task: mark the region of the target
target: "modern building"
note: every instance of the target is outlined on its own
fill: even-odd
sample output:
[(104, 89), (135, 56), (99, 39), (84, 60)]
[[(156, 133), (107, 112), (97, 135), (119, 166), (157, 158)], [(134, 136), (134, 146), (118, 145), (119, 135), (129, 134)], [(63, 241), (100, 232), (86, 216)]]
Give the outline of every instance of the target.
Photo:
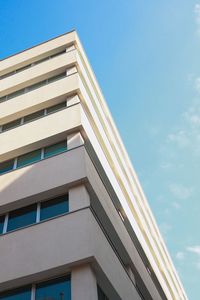
[(100, 300), (104, 299), (115, 300), (185, 300), (187, 297), (172, 262), (134, 170), (132, 166), (76, 32), (72, 31), (0, 61), (0, 281), (0, 299), (9, 300)]

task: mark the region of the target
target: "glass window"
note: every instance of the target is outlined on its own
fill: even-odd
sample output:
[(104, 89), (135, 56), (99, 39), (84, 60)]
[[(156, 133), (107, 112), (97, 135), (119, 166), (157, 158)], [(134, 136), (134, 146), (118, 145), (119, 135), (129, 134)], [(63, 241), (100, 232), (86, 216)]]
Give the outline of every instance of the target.
[(3, 102), (7, 100), (7, 96), (4, 96), (0, 98), (0, 102)]
[(50, 83), (63, 78), (66, 77), (66, 72), (65, 72), (63, 73), (62, 73), (58, 75), (48, 79), (48, 83)]
[(21, 288), (6, 292), (0, 294), (0, 299), (3, 300), (30, 300), (31, 298), (31, 286), (29, 286)]
[(98, 298), (98, 300), (109, 300), (102, 290), (99, 286), (97, 286)]
[(50, 57), (46, 57), (42, 59), (33, 63), (35, 65), (39, 64), (50, 59), (48, 58)]
[(21, 119), (18, 119), (13, 121), (3, 125), (2, 127), (2, 131), (5, 131), (16, 127), (20, 125), (21, 121)]
[(24, 123), (30, 122), (43, 116), (44, 116), (44, 110), (40, 110), (42, 111), (38, 111), (32, 114), (28, 115), (24, 117)]
[(62, 278), (57, 279), (49, 281), (42, 283), (36, 285), (36, 291), (35, 300), (42, 300), (46, 299), (59, 300), (71, 300), (71, 283), (69, 275), (68, 277)]
[(7, 98), (8, 99), (10, 99), (18, 96), (24, 94), (24, 89), (20, 89), (22, 90), (19, 90), (13, 93), (8, 95)]
[(48, 201), (41, 202), (40, 216), (40, 220), (44, 220), (52, 217), (60, 215), (69, 211), (68, 202), (68, 195), (65, 195), (52, 199)]
[(4, 233), (3, 232), (4, 223), (5, 219), (5, 216), (0, 216), (0, 234)]
[(47, 109), (47, 114), (49, 114), (57, 111), (61, 109), (66, 107), (66, 101), (61, 103), (60, 103), (56, 105), (52, 106), (48, 108)]
[(66, 49), (63, 50), (63, 51), (56, 53), (50, 56), (52, 58), (53, 58), (62, 54), (66, 53)]
[(6, 173), (7, 172), (13, 169), (14, 161), (15, 160), (11, 160), (1, 163), (0, 164), (0, 174)]
[(18, 156), (17, 163), (17, 167), (21, 167), (38, 161), (41, 160), (41, 149), (37, 150), (36, 150), (23, 155), (19, 157)]
[(10, 212), (9, 215), (8, 221), (7, 232), (29, 225), (33, 224), (37, 221), (36, 220), (37, 204), (36, 204), (25, 207)]
[(16, 70), (16, 73), (23, 71), (31, 67), (31, 64), (27, 65), (21, 68)]
[(30, 300), (31, 298), (31, 286), (27, 286), (29, 287), (25, 287), (17, 289), (10, 291), (5, 292), (0, 294), (0, 299), (5, 300)]
[(44, 157), (47, 158), (52, 156), (63, 152), (67, 150), (67, 141), (63, 141), (63, 142), (58, 143), (44, 148)]
[(27, 86), (27, 91), (31, 91), (36, 89), (40, 87), (45, 85), (46, 84), (46, 80), (45, 80), (43, 81), (42, 81), (28, 87)]

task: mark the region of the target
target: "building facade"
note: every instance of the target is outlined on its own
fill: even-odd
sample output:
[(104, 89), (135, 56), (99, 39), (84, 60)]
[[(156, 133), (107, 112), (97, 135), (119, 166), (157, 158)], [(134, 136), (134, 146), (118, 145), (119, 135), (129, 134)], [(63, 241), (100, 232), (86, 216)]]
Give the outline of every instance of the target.
[(0, 61), (0, 254), (0, 299), (9, 300), (71, 300), (134, 300), (144, 299), (149, 300), (185, 300), (187, 297), (172, 262), (141, 187), (113, 121), (102, 94), (76, 32), (72, 31), (63, 35)]

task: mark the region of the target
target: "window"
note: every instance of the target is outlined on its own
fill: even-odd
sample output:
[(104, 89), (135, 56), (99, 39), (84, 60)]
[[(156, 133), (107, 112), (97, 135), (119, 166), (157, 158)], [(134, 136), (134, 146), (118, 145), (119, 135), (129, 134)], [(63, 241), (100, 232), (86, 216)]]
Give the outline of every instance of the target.
[(46, 80), (45, 80), (43, 81), (42, 81), (28, 87), (27, 86), (27, 91), (31, 91), (36, 89), (40, 87), (45, 85), (46, 84)]
[(0, 216), (0, 234), (4, 233), (3, 232), (4, 223), (5, 219), (5, 216)]
[(62, 142), (49, 146), (44, 148), (44, 157), (47, 158), (52, 156), (63, 152), (67, 150), (67, 141), (62, 141)]
[(33, 285), (28, 286), (11, 290), (6, 292), (0, 293), (0, 300), (71, 300), (71, 282), (70, 275), (67, 276), (47, 281), (36, 285), (36, 289), (34, 291)]
[(66, 101), (61, 103), (60, 103), (56, 105), (50, 107), (45, 110), (47, 110), (47, 114), (49, 114), (57, 111), (61, 109), (66, 107)]
[(35, 120), (36, 119), (40, 118), (40, 117), (44, 116), (44, 110), (39, 110), (41, 111), (38, 111), (32, 114), (28, 115), (24, 117), (24, 123), (30, 122)]
[(99, 286), (97, 286), (98, 298), (98, 300), (109, 300), (102, 290)]
[(4, 96), (0, 98), (0, 102), (3, 102), (7, 100), (7, 96)]
[[(73, 73), (69, 72), (67, 74), (67, 69), (66, 71), (62, 73), (47, 79), (40, 82), (34, 84), (30, 86), (28, 86), (22, 89), (15, 92), (2, 97), (0, 97), (0, 102), (2, 102), (18, 96), (31, 91), (36, 89), (47, 84), (63, 78), (67, 76), (66, 74), (70, 75)], [(70, 68), (69, 70), (75, 69), (75, 66), (74, 68)], [(73, 74), (75, 72), (74, 70)]]
[(65, 213), (69, 211), (68, 200), (68, 195), (64, 195), (54, 199), (48, 200), (50, 201), (41, 202), (40, 215), (40, 220), (43, 220), (60, 215)]
[(11, 160), (1, 163), (0, 164), (0, 174), (6, 173), (7, 172), (13, 169), (14, 161), (15, 160)]
[(26, 165), (34, 163), (39, 161), (45, 158), (51, 157), (55, 155), (59, 154), (65, 151), (67, 151), (67, 140), (66, 140), (56, 144), (30, 152), (20, 156), (17, 158), (1, 163), (0, 164), (0, 175), (5, 173), (11, 170), (26, 166)]
[(51, 83), (55, 81), (63, 78), (66, 77), (66, 72), (64, 72), (48, 79), (48, 83)]
[(25, 287), (21, 288), (6, 292), (0, 294), (0, 299), (5, 300), (31, 300), (31, 286), (27, 286), (29, 287)]
[(17, 119), (17, 120), (10, 122), (2, 126), (2, 131), (6, 131), (7, 130), (12, 129), (20, 125), (21, 123), (21, 119)]
[(9, 215), (7, 228), (7, 232), (14, 230), (18, 228), (24, 227), (35, 223), (36, 221), (37, 204), (36, 204), (25, 207), (10, 212)]
[[(1, 215), (0, 218), (0, 234), (1, 234), (15, 230), (21, 228), (31, 225), (50, 218), (59, 216), (68, 212), (69, 211), (68, 194), (63, 195), (50, 200), (45, 201), (41, 203), (37, 203), (24, 207), (11, 211), (5, 215)], [(4, 225), (5, 227), (5, 232), (4, 229)]]
[(23, 94), (24, 93), (24, 89), (20, 89), (22, 90), (19, 90), (13, 93), (8, 95), (7, 98), (8, 99), (10, 99), (18, 96)]
[(71, 298), (71, 285), (70, 278), (68, 275), (68, 277), (56, 279), (42, 283), (36, 285), (36, 289), (35, 300), (53, 299), (54, 300), (70, 300)]
[(17, 167), (21, 167), (26, 165), (29, 164), (39, 161), (41, 158), (41, 149), (37, 150), (36, 150), (23, 155), (19, 157), (18, 156), (17, 163)]

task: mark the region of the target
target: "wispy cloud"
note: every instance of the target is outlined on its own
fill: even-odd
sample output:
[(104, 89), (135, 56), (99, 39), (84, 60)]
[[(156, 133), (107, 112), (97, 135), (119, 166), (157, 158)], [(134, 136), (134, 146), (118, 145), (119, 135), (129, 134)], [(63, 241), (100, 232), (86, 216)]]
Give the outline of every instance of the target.
[(166, 222), (162, 222), (164, 223), (159, 224), (159, 227), (163, 237), (164, 237), (165, 241), (167, 241), (167, 237), (169, 232), (172, 230), (172, 226), (168, 223)]
[(181, 206), (178, 202), (174, 201), (173, 203), (172, 201), (172, 205), (175, 209), (179, 210), (181, 207)]
[[(176, 147), (181, 150), (188, 151), (190, 151), (190, 155), (193, 154), (199, 157), (200, 155), (200, 99), (196, 99), (198, 100), (193, 101), (193, 103), (186, 111), (182, 113), (181, 118), (181, 124), (178, 129), (174, 130), (174, 132), (169, 133), (166, 140), (166, 146), (169, 145)], [(199, 89), (199, 94), (200, 92), (200, 77), (198, 83), (199, 87), (197, 88), (195, 89)]]
[[(181, 184), (173, 183), (169, 185), (169, 189), (171, 193), (172, 193), (174, 197), (178, 199), (183, 200), (190, 198), (193, 193), (194, 189), (193, 187), (187, 187)], [(176, 203), (177, 205), (177, 202)]]
[(172, 142), (178, 146), (180, 148), (184, 148), (189, 146), (190, 144), (190, 139), (187, 132), (183, 130), (178, 130), (178, 131), (174, 133), (170, 133), (167, 138), (168, 142)]
[(160, 164), (160, 168), (164, 170), (168, 170), (172, 168), (173, 165), (169, 162), (163, 162)]
[(185, 258), (185, 253), (180, 251), (176, 253), (176, 259), (180, 261), (183, 261)]
[(200, 270), (200, 245), (195, 245), (197, 246), (191, 246), (186, 248), (187, 251), (196, 255), (197, 255), (197, 261), (195, 263), (196, 268), (199, 270)]
[(198, 3), (196, 4), (195, 4), (194, 8), (195, 18), (197, 26), (197, 30), (199, 34), (200, 32), (200, 4)]
[(200, 258), (200, 245), (195, 246), (185, 248), (187, 249), (187, 251), (197, 254)]

